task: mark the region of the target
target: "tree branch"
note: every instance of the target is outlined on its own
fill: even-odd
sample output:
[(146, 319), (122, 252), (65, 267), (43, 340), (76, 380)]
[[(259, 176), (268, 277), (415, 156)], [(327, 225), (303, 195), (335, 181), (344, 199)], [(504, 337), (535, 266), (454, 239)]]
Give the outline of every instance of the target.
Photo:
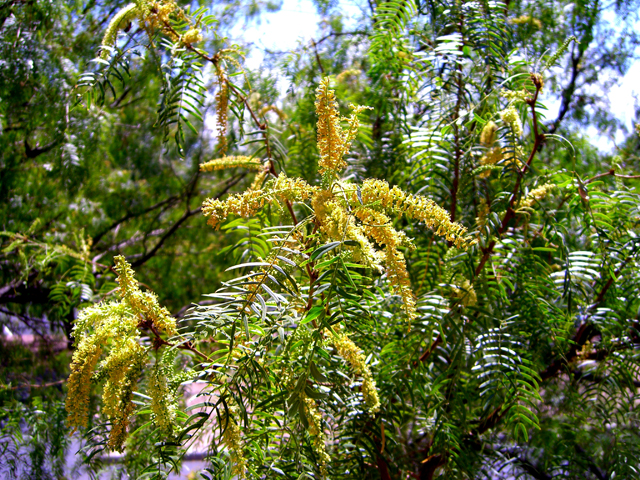
[(42, 154), (46, 153), (54, 148), (60, 144), (60, 141), (58, 140), (53, 141), (43, 147), (39, 147), (31, 148), (28, 143), (27, 138), (24, 141), (25, 150), (25, 154), (27, 158), (32, 159), (37, 157)]
[[(542, 380), (548, 379), (558, 374), (563, 366), (568, 364), (576, 358), (580, 350), (593, 335), (595, 329), (591, 323), (587, 320), (579, 326), (572, 340), (572, 344), (567, 354), (562, 357), (555, 360), (539, 374)], [(603, 286), (596, 297), (595, 301), (587, 308), (587, 313), (595, 309), (603, 300), (606, 294), (613, 284), (615, 280), (626, 266), (631, 262), (633, 255), (629, 255), (622, 263), (614, 273)]]
[(129, 213), (120, 219), (115, 221), (111, 224), (104, 230), (98, 234), (93, 238), (93, 246), (97, 245), (100, 240), (110, 231), (115, 228), (119, 225), (129, 220), (146, 214), (169, 203), (169, 204), (177, 200), (179, 198), (176, 196), (172, 196), (145, 209), (139, 212), (133, 213)]
[(575, 92), (577, 79), (580, 73), (580, 65), (586, 49), (578, 48), (578, 56), (571, 55), (571, 77), (568, 85), (562, 90), (562, 100), (558, 115), (551, 125), (549, 127), (548, 132), (553, 135), (559, 128), (561, 123), (569, 111), (569, 107), (573, 96)]
[[(191, 210), (187, 209), (181, 218), (174, 223), (159, 240), (153, 248), (131, 263), (132, 268), (136, 268), (145, 263), (154, 256), (155, 256), (166, 240), (174, 234), (184, 222), (201, 211), (202, 207)], [(225, 194), (229, 189), (240, 181), (247, 174), (243, 174), (237, 175), (226, 182), (226, 185), (222, 191), (218, 193), (217, 198)]]
[[(542, 79), (537, 73), (532, 73), (531, 78), (536, 89), (533, 97), (525, 102), (530, 106), (532, 117), (534, 140), (534, 144), (526, 163), (520, 171), (509, 200), (507, 210), (502, 220), (497, 236), (499, 240), (507, 229), (510, 221), (515, 215), (514, 205), (518, 196), (523, 178), (532, 163), (535, 156), (544, 142), (545, 136), (540, 132), (536, 108), (536, 103), (540, 92), (542, 88)], [(486, 249), (484, 249), (483, 254), (473, 276), (472, 281), (480, 275), (487, 261), (493, 253), (497, 240), (493, 240)], [(443, 340), (440, 333), (430, 348), (419, 357), (419, 361), (414, 363), (414, 366), (427, 360), (433, 352), (438, 344)]]
[(608, 176), (613, 176), (618, 178), (631, 179), (640, 179), (640, 175), (629, 175), (617, 174), (616, 175), (614, 167), (607, 172), (601, 173), (583, 182), (586, 184), (588, 184), (600, 178), (602, 178)]
[(38, 319), (24, 314), (17, 313), (2, 307), (0, 307), (0, 313), (4, 314), (8, 316), (13, 317), (17, 319), (26, 325), (30, 330), (44, 341), (46, 342), (47, 340), (43, 333), (39, 331), (36, 325), (38, 323), (43, 323), (42, 319)]

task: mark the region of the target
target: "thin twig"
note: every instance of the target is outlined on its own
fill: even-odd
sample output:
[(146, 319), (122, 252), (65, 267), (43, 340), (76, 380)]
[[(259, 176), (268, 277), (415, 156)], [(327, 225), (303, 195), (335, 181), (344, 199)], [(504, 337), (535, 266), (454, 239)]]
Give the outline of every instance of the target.
[(595, 176), (585, 181), (584, 180), (584, 184), (588, 184), (596, 180), (597, 179), (608, 176), (613, 176), (618, 178), (631, 179), (640, 179), (640, 175), (630, 175), (616, 174), (614, 168), (611, 168), (609, 171), (595, 175)]
[(15, 390), (23, 388), (29, 388), (27, 389), (36, 388), (46, 388), (50, 387), (64, 384), (67, 380), (68, 379), (62, 379), (60, 380), (43, 384), (22, 384), (13, 386), (8, 389), (13, 390)]

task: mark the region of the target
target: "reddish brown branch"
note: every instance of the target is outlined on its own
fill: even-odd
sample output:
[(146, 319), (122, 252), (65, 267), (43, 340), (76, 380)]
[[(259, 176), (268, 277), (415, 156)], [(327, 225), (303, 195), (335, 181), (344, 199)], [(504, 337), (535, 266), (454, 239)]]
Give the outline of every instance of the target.
[[(587, 321), (578, 328), (572, 340), (572, 344), (568, 352), (561, 358), (555, 360), (539, 374), (543, 381), (560, 373), (562, 367), (573, 361), (578, 355), (582, 348), (595, 333), (595, 329), (592, 324)], [(600, 290), (595, 300), (586, 311), (589, 312), (593, 310), (603, 301), (606, 294), (622, 271), (632, 260), (632, 255), (629, 255), (609, 278)]]
[[(510, 222), (515, 215), (514, 206), (519, 193), (522, 181), (533, 160), (543, 143), (545, 138), (539, 131), (538, 120), (535, 106), (542, 86), (542, 79), (536, 74), (532, 74), (531, 78), (536, 88), (533, 98), (527, 100), (526, 103), (531, 107), (534, 138), (534, 145), (527, 161), (520, 172), (517, 179), (512, 192), (505, 215), (502, 220), (498, 233), (498, 238), (501, 238), (506, 231)], [(493, 253), (497, 240), (493, 240), (484, 251), (480, 261), (475, 271), (474, 278), (478, 276), (482, 271), (487, 261)]]
[(616, 174), (614, 168), (612, 168), (608, 171), (597, 175), (589, 179), (584, 182), (585, 184), (589, 184), (597, 179), (608, 176), (613, 176), (618, 178), (631, 179), (640, 179), (640, 175), (630, 175)]
[[(505, 233), (511, 220), (515, 215), (514, 206), (519, 193), (523, 178), (532, 163), (535, 156), (544, 142), (545, 136), (540, 132), (536, 107), (536, 103), (540, 92), (542, 88), (542, 79), (538, 74), (532, 73), (531, 78), (536, 89), (532, 98), (526, 100), (526, 103), (530, 106), (532, 117), (534, 140), (534, 144), (530, 154), (525, 164), (519, 174), (511, 194), (506, 212), (503, 218), (497, 235), (498, 239)], [(472, 281), (479, 276), (495, 248), (498, 240), (493, 240), (486, 249), (483, 250), (483, 254), (477, 267), (476, 267)], [(414, 366), (427, 360), (436, 348), (442, 341), (442, 337), (440, 333), (430, 348), (419, 357), (419, 361), (414, 363)]]

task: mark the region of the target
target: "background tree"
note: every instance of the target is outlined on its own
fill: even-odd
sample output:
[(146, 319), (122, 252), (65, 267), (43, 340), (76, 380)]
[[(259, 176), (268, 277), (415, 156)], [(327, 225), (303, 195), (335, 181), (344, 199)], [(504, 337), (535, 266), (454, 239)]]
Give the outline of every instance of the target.
[[(88, 62), (121, 4), (86, 7), (81, 16), (73, 7), (11, 3), (4, 7), (2, 101), (4, 238), (2, 313), (43, 334), (60, 327), (69, 336), (76, 307), (111, 298), (116, 288), (110, 257), (121, 252), (175, 314), (226, 278), (224, 290), (186, 316), (175, 339), (161, 333), (157, 316), (122, 290), (123, 264), (119, 267), (123, 314), (141, 313), (144, 321), (130, 325), (127, 344), (104, 340), (111, 352), (94, 380), (106, 380), (102, 419), (88, 444), (95, 455), (104, 445), (116, 446), (114, 427), (130, 421), (141, 428), (129, 441), (133, 445), (158, 445), (132, 457), (128, 467), (135, 476), (150, 464), (159, 476), (179, 460), (190, 434), (212, 432), (209, 476), (231, 475), (225, 459), (231, 456), (236, 474), (367, 478), (520, 476), (524, 478), (635, 476), (638, 443), (634, 405), (637, 387), (637, 276), (633, 268), (637, 251), (637, 142), (631, 138), (614, 159), (598, 152), (581, 133), (587, 124), (608, 132), (617, 125), (606, 107), (594, 100), (613, 78), (602, 72), (623, 72), (634, 54), (636, 37), (627, 27), (608, 28), (600, 5), (484, 4), (388, 2), (370, 6), (352, 32), (344, 30), (336, 5), (318, 4), (327, 29), (310, 47), (279, 60), (293, 87), (281, 99), (274, 81), (249, 72), (237, 77), (239, 56), (221, 40), (233, 10), (218, 11), (212, 38), (204, 43), (181, 21), (152, 23), (153, 9), (141, 11), (152, 37), (139, 24), (114, 26), (124, 34), (93, 68)], [(325, 75), (332, 75), (342, 113), (349, 102), (374, 107), (360, 114), (364, 125), (348, 150), (346, 169), (322, 167), (323, 147), (316, 144), (316, 87)], [(467, 248), (431, 233), (427, 217), (379, 216), (407, 211), (403, 203), (387, 206), (369, 178), (386, 178), (403, 189), (433, 199), (455, 221), (466, 226), (477, 243)], [(173, 370), (186, 362), (206, 380), (214, 403), (191, 417), (159, 409), (184, 379)], [(195, 224), (203, 197), (207, 214), (245, 213), (253, 191), (272, 208), (250, 208), (256, 219), (223, 223), (224, 237)], [(218, 155), (225, 142), (234, 159), (208, 165), (259, 168), (251, 192), (219, 202), (230, 188), (243, 192), (254, 178), (242, 169), (203, 174), (197, 165)], [(111, 376), (118, 354), (136, 354), (136, 344), (155, 354), (155, 361), (141, 360), (125, 381)], [(225, 94), (232, 100), (228, 134), (216, 144), (197, 118), (225, 115)], [(33, 471), (65, 448), (37, 454), (60, 443), (54, 436), (32, 441)], [(545, 120), (539, 100), (543, 87), (559, 94), (558, 118)], [(5, 389), (5, 407), (41, 408), (42, 401), (20, 395)], [(135, 386), (150, 393), (137, 417), (125, 415)], [(114, 310), (98, 311), (83, 328), (94, 339), (93, 320), (111, 328)], [(18, 439), (17, 414), (6, 414), (7, 449)], [(414, 241), (391, 245), (380, 232), (404, 232)], [(364, 239), (388, 256), (385, 263), (366, 255)], [(389, 269), (389, 259), (406, 258), (406, 281), (402, 269)], [(5, 379), (13, 382), (20, 367), (7, 364)], [(614, 7), (623, 16), (638, 6), (627, 2)], [(43, 45), (60, 45), (61, 54), (45, 55)], [(374, 379), (380, 407), (371, 408)], [(285, 179), (304, 178), (293, 190)], [(244, 266), (223, 275), (232, 261)], [(230, 243), (226, 257), (212, 253)], [(41, 90), (42, 77), (58, 78)], [(199, 31), (198, 14), (187, 14)], [(203, 91), (217, 95), (210, 106)], [(49, 383), (65, 373), (57, 367)]]

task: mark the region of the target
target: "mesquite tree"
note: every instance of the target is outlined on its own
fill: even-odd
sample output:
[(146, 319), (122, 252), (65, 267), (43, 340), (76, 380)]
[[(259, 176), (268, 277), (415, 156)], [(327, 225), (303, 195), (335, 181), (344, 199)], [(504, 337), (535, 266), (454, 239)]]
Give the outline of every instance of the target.
[[(167, 0), (138, 1), (112, 14), (93, 68), (81, 76), (76, 87), (77, 108), (102, 108), (134, 88), (139, 58), (152, 58), (161, 84), (154, 131), (176, 165), (196, 165), (193, 147), (205, 120), (207, 92), (215, 98), (216, 153), (200, 164), (197, 178), (221, 178), (227, 185), (195, 209), (188, 205), (195, 190), (187, 190), (187, 218), (202, 213), (223, 248), (221, 264), (233, 260), (220, 285), (210, 285), (208, 297), (176, 319), (149, 288), (135, 280), (136, 255), (113, 258), (116, 286), (80, 312), (72, 330), (75, 343), (66, 403), (69, 427), (85, 431), (86, 450), (92, 458), (107, 450), (125, 451), (137, 458), (131, 474), (159, 478), (178, 468), (185, 453), (198, 449), (208, 452), (202, 478), (577, 478), (635, 478), (640, 452), (636, 403), (639, 374), (638, 273), (634, 267), (640, 245), (636, 141), (604, 164), (588, 163), (590, 152), (578, 135), (560, 136), (581, 74), (597, 66), (579, 67), (596, 32), (597, 5), (575, 5), (570, 19), (552, 23), (548, 9), (523, 3), (390, 1), (378, 3), (363, 31), (330, 33), (324, 39), (337, 54), (322, 55), (315, 42), (309, 56), (283, 60), (283, 68), (298, 84), (281, 103), (262, 100), (251, 87), (258, 80), (242, 68), (242, 51), (218, 38), (204, 46), (204, 37), (218, 28), (214, 17)], [(561, 93), (559, 117), (548, 122), (541, 98), (549, 88)], [(584, 102), (574, 109), (576, 121), (612, 122)], [(12, 248), (39, 247), (26, 235), (13, 235)], [(548, 24), (550, 51), (535, 36)], [(75, 257), (89, 264), (88, 244)], [(353, 39), (366, 38), (367, 52)], [(184, 392), (197, 396), (185, 405)], [(238, 181), (242, 189), (226, 195)]]

